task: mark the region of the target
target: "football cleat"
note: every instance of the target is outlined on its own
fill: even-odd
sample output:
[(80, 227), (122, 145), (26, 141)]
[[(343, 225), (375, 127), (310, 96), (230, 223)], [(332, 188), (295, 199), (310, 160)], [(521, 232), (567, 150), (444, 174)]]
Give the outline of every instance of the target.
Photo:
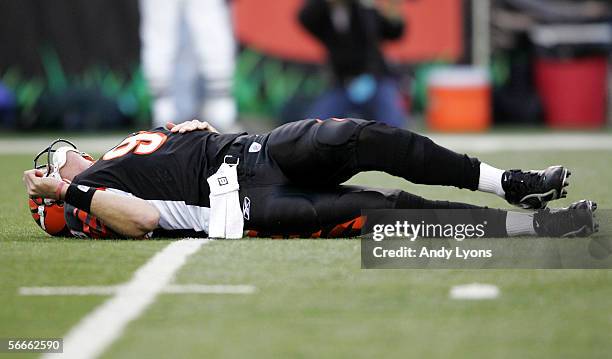
[(587, 200), (582, 200), (571, 204), (568, 208), (552, 209), (543, 209), (535, 212), (533, 221), (535, 230), (538, 236), (545, 237), (587, 237), (599, 230), (598, 224), (595, 218), (594, 213), (597, 208), (597, 203)]
[(560, 166), (551, 166), (546, 169), (538, 171), (533, 171), (511, 170), (505, 171), (502, 177), (502, 187), (505, 192), (505, 197), (508, 202), (514, 205), (527, 209), (537, 209), (546, 208), (547, 202), (568, 196), (566, 188), (569, 184), (569, 178), (571, 173), (567, 168)]

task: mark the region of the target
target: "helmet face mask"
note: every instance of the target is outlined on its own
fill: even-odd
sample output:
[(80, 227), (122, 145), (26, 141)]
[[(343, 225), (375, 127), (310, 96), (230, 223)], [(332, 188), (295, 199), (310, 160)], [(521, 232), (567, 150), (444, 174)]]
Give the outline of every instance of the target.
[[(53, 177), (59, 180), (62, 180), (59, 172), (64, 165), (66, 164), (68, 152), (73, 152), (90, 161), (94, 161), (92, 157), (86, 153), (79, 151), (77, 147), (70, 141), (63, 139), (58, 139), (54, 141), (47, 147), (38, 153), (38, 154), (34, 159), (34, 168), (44, 171), (46, 177)], [(46, 158), (46, 164), (44, 161)]]
[[(64, 202), (52, 199), (48, 199), (37, 197), (29, 199), (29, 207), (33, 218), (38, 225), (46, 232), (54, 236), (70, 236), (71, 232), (68, 228), (64, 215)], [(63, 181), (59, 172), (66, 163), (68, 152), (74, 152), (86, 159), (93, 162), (94, 160), (91, 156), (84, 152), (79, 151), (73, 143), (67, 140), (59, 139), (53, 142), (47, 147), (38, 153), (34, 160), (34, 168), (43, 171), (45, 177), (52, 177), (57, 179)]]

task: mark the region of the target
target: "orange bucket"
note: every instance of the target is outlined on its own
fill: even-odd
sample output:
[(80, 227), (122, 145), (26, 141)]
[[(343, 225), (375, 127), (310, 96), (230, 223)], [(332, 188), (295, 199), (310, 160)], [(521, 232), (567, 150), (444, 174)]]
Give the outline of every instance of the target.
[(428, 96), (427, 123), (429, 128), (436, 131), (453, 132), (478, 132), (487, 130), (491, 124), (491, 88), (488, 73), (483, 69), (474, 67), (458, 66), (433, 70), (428, 79)]

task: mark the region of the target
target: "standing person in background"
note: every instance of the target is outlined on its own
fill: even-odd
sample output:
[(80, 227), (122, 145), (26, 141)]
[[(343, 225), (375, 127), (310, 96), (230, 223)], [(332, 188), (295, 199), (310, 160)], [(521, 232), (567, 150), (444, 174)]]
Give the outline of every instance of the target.
[(304, 27), (325, 46), (335, 83), (332, 88), (324, 93), (315, 103), (309, 113), (309, 117), (320, 118), (358, 116), (366, 118), (375, 118), (395, 127), (403, 127), (405, 123), (406, 113), (401, 100), (397, 82), (393, 77), (380, 49), (381, 42), (385, 40), (397, 40), (403, 35), (405, 26), (400, 9), (400, 0), (389, 0), (375, 4), (373, 0), (306, 0), (298, 18)]
[(237, 111), (235, 102), (232, 96), (235, 44), (227, 5), (224, 0), (140, 0), (141, 18), (142, 61), (144, 73), (153, 96), (153, 126), (162, 126), (169, 121), (179, 121), (176, 96), (172, 89), (172, 84), (180, 49), (181, 21), (185, 21), (188, 32), (189, 44), (197, 58), (197, 74), (204, 82), (203, 97), (199, 101), (197, 113), (193, 115), (203, 118), (220, 129), (227, 131), (235, 126)]

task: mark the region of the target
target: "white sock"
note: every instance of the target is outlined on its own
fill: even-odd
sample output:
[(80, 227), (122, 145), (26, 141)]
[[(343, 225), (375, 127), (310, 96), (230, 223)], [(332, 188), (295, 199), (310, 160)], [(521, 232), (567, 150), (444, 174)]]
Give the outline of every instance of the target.
[(524, 235), (532, 236), (536, 234), (533, 222), (533, 213), (517, 212), (511, 212), (507, 212), (506, 224), (506, 228), (508, 236), (526, 236)]
[(505, 192), (502, 187), (502, 177), (505, 171), (491, 166), (485, 163), (480, 163), (480, 175), (479, 179), (478, 190), (481, 191), (496, 194), (502, 198), (505, 196)]

